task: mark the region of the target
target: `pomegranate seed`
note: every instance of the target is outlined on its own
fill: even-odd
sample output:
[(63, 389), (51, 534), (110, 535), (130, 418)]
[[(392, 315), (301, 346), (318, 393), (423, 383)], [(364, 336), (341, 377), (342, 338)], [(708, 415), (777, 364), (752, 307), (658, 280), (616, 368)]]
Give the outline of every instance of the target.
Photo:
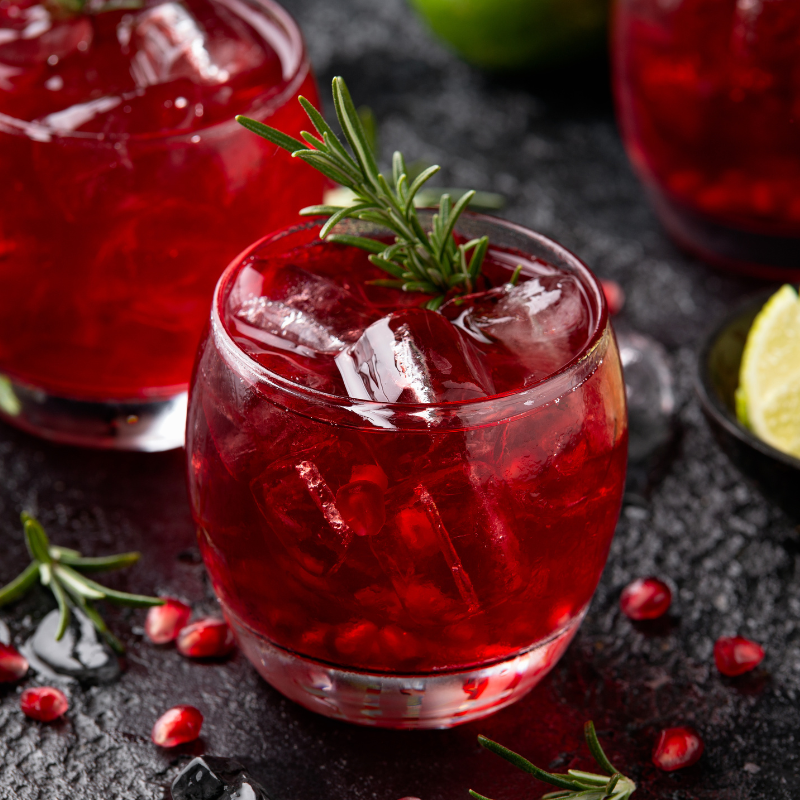
[(13, 646), (0, 643), (0, 683), (9, 683), (17, 681), (24, 677), (28, 670), (29, 666), (27, 661)]
[(732, 677), (741, 675), (755, 668), (763, 660), (765, 653), (764, 649), (756, 643), (742, 637), (721, 637), (714, 645), (714, 657), (718, 670), (724, 675)]
[(176, 639), (181, 629), (188, 623), (192, 608), (175, 598), (162, 598), (166, 601), (163, 605), (151, 607), (148, 612), (145, 624), (145, 631), (147, 636), (153, 643), (162, 644), (170, 642)]
[(610, 280), (601, 280), (601, 285), (611, 317), (617, 315), (623, 309), (625, 302), (625, 294), (623, 289), (617, 282)]
[(24, 690), (20, 698), (21, 709), (26, 716), (44, 722), (50, 722), (62, 716), (67, 710), (69, 706), (67, 698), (59, 689), (52, 687), (37, 687)]
[(660, 769), (666, 771), (672, 771), (693, 765), (700, 759), (704, 749), (704, 744), (698, 733), (692, 727), (678, 727), (662, 730), (652, 756), (653, 763)]
[(196, 740), (199, 736), (203, 721), (203, 716), (197, 708), (186, 705), (180, 705), (170, 709), (159, 718), (154, 725), (151, 734), (151, 738), (154, 743), (162, 747), (171, 747)]
[(633, 620), (641, 620), (654, 619), (663, 615), (670, 608), (672, 597), (670, 588), (662, 581), (653, 577), (638, 579), (626, 586), (621, 595), (620, 604), (623, 613)]
[(194, 658), (218, 658), (226, 656), (231, 653), (235, 646), (235, 640), (229, 626), (222, 620), (210, 618), (205, 618), (192, 623), (181, 630), (177, 638), (177, 648), (182, 655)]
[(354, 465), (351, 474), (350, 482), (361, 481), (369, 481), (379, 486), (385, 492), (388, 488), (388, 479), (385, 473), (380, 466), (373, 464)]
[(373, 536), (381, 530), (386, 519), (384, 493), (378, 484), (369, 480), (359, 480), (347, 484), (341, 487), (336, 496), (336, 506), (339, 510), (344, 520), (358, 536)]

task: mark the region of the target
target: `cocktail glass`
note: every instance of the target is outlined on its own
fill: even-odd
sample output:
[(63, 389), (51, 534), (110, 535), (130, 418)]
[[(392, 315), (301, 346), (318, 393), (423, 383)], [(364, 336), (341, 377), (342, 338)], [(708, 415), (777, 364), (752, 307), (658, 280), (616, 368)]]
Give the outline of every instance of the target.
[(52, 439), (83, 445), (142, 450), (164, 450), (183, 444), (187, 390), (192, 362), (221, 266), (253, 240), (296, 219), (295, 209), (321, 199), (323, 184), (318, 173), (241, 128), (232, 117), (241, 111), (296, 135), (306, 118), (295, 98), (301, 93), (316, 103), (317, 93), (300, 31), (289, 15), (272, 0), (192, 0), (186, 3), (147, 4), (143, 9), (59, 18), (49, 7), (31, 2), (0, 7), (5, 36), (0, 42), (0, 161), (0, 416), (22, 428)]
[(800, 279), (800, 133), (798, 127), (800, 52), (796, 45), (800, 32), (800, 5), (794, 0), (739, 2), (735, 0), (615, 0), (612, 47), (617, 114), (628, 154), (664, 226), (677, 242), (709, 262), (769, 278), (795, 280)]
[[(208, 334), (200, 349), (191, 387), (187, 434), (189, 487), (201, 550), (221, 606), (247, 656), (266, 680), (286, 696), (322, 714), (362, 724), (402, 728), (443, 728), (485, 716), (523, 696), (553, 667), (581, 623), (605, 564), (622, 497), (627, 447), (624, 389), (617, 350), (599, 283), (579, 260), (556, 243), (514, 224), (472, 213), (460, 217), (455, 235), (469, 239), (488, 234), (491, 244), (484, 271), (496, 289), (444, 305), (439, 313), (419, 309), (420, 296), (364, 284), (381, 275), (360, 249), (319, 241), (319, 222), (291, 228), (258, 242), (230, 265), (217, 285)], [(507, 305), (508, 277), (522, 264), (522, 306)], [(347, 221), (336, 231), (377, 238), (381, 231), (366, 222)], [(443, 402), (414, 402), (433, 395), (449, 398)], [(422, 224), (431, 224), (431, 212), (421, 212)]]

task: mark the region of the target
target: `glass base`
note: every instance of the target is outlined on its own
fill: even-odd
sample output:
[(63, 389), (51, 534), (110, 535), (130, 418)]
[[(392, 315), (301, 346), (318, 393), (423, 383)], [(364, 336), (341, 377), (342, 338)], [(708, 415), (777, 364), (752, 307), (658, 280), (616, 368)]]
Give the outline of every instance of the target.
[(187, 406), (187, 393), (183, 392), (169, 398), (156, 400), (106, 401), (86, 401), (54, 396), (40, 389), (16, 382), (7, 376), (0, 375), (0, 418), (25, 431), (49, 440), (67, 444), (96, 448), (151, 452), (158, 452), (182, 447), (184, 443)]
[(448, 728), (485, 717), (517, 701), (531, 690), (559, 660), (582, 622), (585, 610), (552, 636), (502, 661), (463, 670), (415, 675), (375, 673), (344, 669), (303, 657), (279, 648), (244, 625), (225, 608), (227, 619), (235, 631), (242, 650), (264, 679), (285, 696), (310, 710), (326, 716), (362, 725), (401, 729), (435, 729)]
[(713, 265), (770, 280), (795, 282), (800, 280), (800, 236), (773, 235), (738, 229), (721, 224), (678, 203), (652, 187), (647, 187), (657, 214), (668, 232), (679, 245)]

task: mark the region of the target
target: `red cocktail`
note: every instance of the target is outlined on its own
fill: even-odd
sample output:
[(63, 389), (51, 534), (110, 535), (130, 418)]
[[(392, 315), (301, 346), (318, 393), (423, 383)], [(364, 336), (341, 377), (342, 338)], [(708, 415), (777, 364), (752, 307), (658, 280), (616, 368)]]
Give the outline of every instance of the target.
[[(602, 572), (620, 507), (626, 462), (627, 427), (621, 369), (599, 284), (579, 260), (545, 237), (486, 216), (464, 215), (455, 229), (458, 237), (490, 236), (482, 292), (452, 300), (435, 312), (419, 308), (422, 296), (364, 284), (383, 275), (361, 250), (318, 240), (319, 223), (288, 229), (257, 244), (228, 268), (217, 286), (209, 335), (201, 347), (191, 388), (187, 440), (190, 493), (202, 551), (217, 595), (248, 656), (266, 679), (283, 693), (315, 711), (357, 722), (396, 727), (445, 727), (485, 715), (521, 697), (555, 664), (579, 625)], [(362, 222), (348, 222), (347, 232), (380, 237), (380, 230)], [(518, 285), (506, 283), (519, 264), (523, 268)]]
[[(316, 91), (299, 30), (289, 16), (271, 0), (190, 0), (186, 2), (144, 3), (142, 9), (86, 14), (58, 12), (58, 3), (0, 2), (0, 376), (11, 382), (12, 396), (0, 413), (17, 424), (51, 438), (105, 446), (151, 449), (181, 445), (183, 419), (171, 399), (185, 391), (219, 268), (251, 241), (296, 219), (296, 209), (322, 197), (322, 178), (312, 169), (243, 130), (231, 117), (243, 112), (297, 135), (305, 117), (295, 99), (300, 92), (316, 101)], [(149, 409), (172, 409), (170, 430), (158, 430)]]
[(800, 274), (800, 62), (800, 5), (794, 0), (738, 2), (734, 0), (684, 0), (675, 3), (652, 0), (617, 0), (613, 36), (614, 73), (618, 116), (630, 158), (645, 185), (665, 226), (678, 241), (710, 261), (768, 276), (797, 279)]

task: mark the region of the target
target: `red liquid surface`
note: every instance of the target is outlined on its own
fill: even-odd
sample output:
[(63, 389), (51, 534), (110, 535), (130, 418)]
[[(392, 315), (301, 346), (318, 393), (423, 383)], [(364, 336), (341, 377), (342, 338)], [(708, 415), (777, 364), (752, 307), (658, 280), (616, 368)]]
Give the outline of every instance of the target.
[[(592, 596), (605, 563), (621, 502), (627, 447), (623, 384), (613, 338), (600, 338), (606, 354), (573, 390), (546, 404), (482, 427), (467, 422), (411, 419), (420, 405), (392, 406), (398, 417), (356, 416), (331, 401), (322, 415), (298, 393), (288, 393), (233, 369), (213, 332), (201, 347), (191, 388), (187, 447), (190, 493), (201, 546), (215, 589), (227, 611), (256, 634), (288, 650), (327, 663), (382, 672), (421, 673), (500, 660), (553, 635), (581, 614)], [(416, 353), (422, 353), (440, 393), (476, 393), (489, 384), (497, 394), (483, 402), (490, 410), (524, 384), (535, 387), (586, 347), (599, 323), (585, 295), (569, 331), (550, 330), (544, 343), (522, 347), (515, 355), (497, 341), (468, 340), (445, 316), (414, 310), (421, 297), (363, 285), (378, 274), (360, 250), (317, 242), (315, 229), (268, 241), (230, 277), (222, 290), (222, 326), (249, 357), (297, 384), (345, 395), (337, 363), (343, 350), (303, 355), (294, 324), (312, 325), (311, 305), (292, 301), (306, 316), (284, 317), (283, 341), (262, 336), (241, 309), (266, 308), (262, 300), (284, 296), (285, 285), (304, 271), (307, 295), (337, 328), (345, 354), (364, 345), (363, 329), (386, 331), (386, 313), (399, 308)], [(549, 265), (495, 248), (486, 270), (499, 286), (518, 262), (525, 265), (525, 280), (564, 288), (569, 277)], [(337, 281), (317, 284), (308, 274)], [(295, 284), (292, 298), (304, 292)]]
[(674, 3), (655, 0), (617, 0), (614, 31), (615, 87), (620, 123), (630, 157), (645, 182), (691, 210), (729, 227), (778, 236), (800, 236), (800, 5), (794, 0), (683, 0)]
[(244, 112), (296, 136), (305, 125), (297, 94), (318, 98), (301, 43), (284, 32), (282, 19), (255, 0), (245, 3), (246, 14), (223, 0), (189, 0), (184, 3), (146, 3), (142, 10), (55, 19), (41, 4), (0, 3), (0, 85), (0, 371), (54, 394), (82, 399), (125, 399), (166, 396), (185, 388), (217, 278), (228, 262), (251, 241), (296, 219), (297, 209), (320, 200), (323, 186), (319, 174), (238, 126), (231, 117)]

